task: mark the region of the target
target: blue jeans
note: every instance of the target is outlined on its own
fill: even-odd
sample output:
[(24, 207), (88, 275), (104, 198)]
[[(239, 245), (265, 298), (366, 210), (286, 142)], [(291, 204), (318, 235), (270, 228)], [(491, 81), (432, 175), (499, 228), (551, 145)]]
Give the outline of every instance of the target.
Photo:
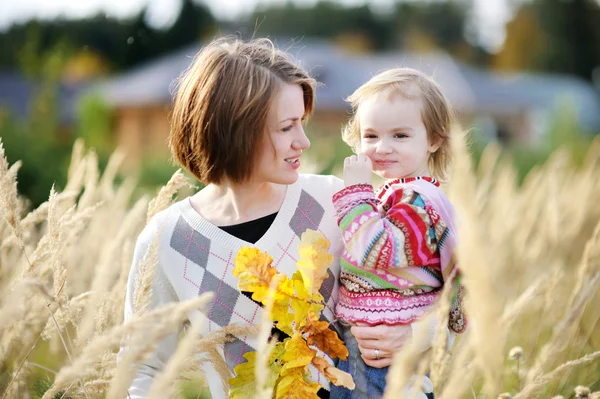
[[(337, 367), (341, 370), (349, 373), (353, 378), (356, 386), (354, 390), (336, 386), (332, 384), (330, 399), (372, 399), (381, 398), (386, 387), (386, 378), (389, 367), (379, 368), (375, 368), (367, 365), (362, 358), (357, 342), (350, 330), (350, 326), (341, 326), (342, 330), (342, 336), (349, 353), (347, 360), (339, 360)], [(434, 399), (433, 394), (427, 394), (428, 399)]]

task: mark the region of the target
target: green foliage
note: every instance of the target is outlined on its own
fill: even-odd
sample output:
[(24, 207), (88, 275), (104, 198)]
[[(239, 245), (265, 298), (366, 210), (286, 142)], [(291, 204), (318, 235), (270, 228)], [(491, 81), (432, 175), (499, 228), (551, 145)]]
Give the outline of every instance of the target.
[(362, 37), (370, 44), (372, 50), (380, 50), (411, 47), (410, 38), (415, 31), (428, 36), (439, 46), (451, 52), (461, 46), (470, 46), (466, 41), (463, 34), (467, 13), (466, 2), (399, 2), (387, 13), (377, 13), (368, 5), (345, 6), (337, 2), (322, 0), (311, 6), (301, 6), (289, 1), (279, 5), (269, 5), (259, 6), (244, 23), (245, 30), (258, 36), (268, 35), (274, 37), (316, 37), (333, 39), (346, 35)]
[[(53, 382), (49, 379), (45, 378), (39, 378), (34, 381), (31, 387), (32, 395), (33, 399), (41, 399), (46, 391), (48, 391), (52, 385)], [(60, 392), (54, 395), (52, 399), (70, 399), (69, 395), (65, 397), (63, 392)]]
[(22, 159), (23, 165), (19, 173), (19, 191), (35, 205), (45, 201), (51, 186), (55, 183), (59, 188), (64, 185), (68, 161), (74, 140), (72, 134), (60, 126), (58, 92), (58, 83), (66, 57), (69, 52), (67, 42), (61, 41), (49, 50), (45, 51), (40, 49), (41, 37), (39, 31), (33, 30), (26, 45), (20, 51), (20, 61), (26, 74), (38, 83), (30, 102), (28, 114), (26, 120), (19, 120), (8, 113), (4, 121), (0, 126), (0, 134), (5, 144), (7, 157), (11, 163)]
[[(147, 24), (146, 9), (142, 9), (136, 16), (127, 20), (117, 19), (100, 14), (88, 18), (76, 20), (59, 18), (51, 21), (31, 21), (11, 26), (6, 32), (0, 33), (0, 67), (15, 68), (19, 65), (16, 61), (21, 50), (31, 45), (31, 31), (39, 32), (38, 46), (43, 52), (54, 48), (56, 43), (68, 39), (71, 47), (78, 50), (87, 49), (99, 54), (111, 64), (114, 70), (122, 70), (162, 54), (192, 43), (214, 32), (216, 24), (214, 17), (206, 5), (196, 0), (184, 0), (179, 17), (170, 28), (162, 30), (153, 28)], [(27, 62), (28, 67), (36, 67), (33, 63)]]
[[(179, 166), (175, 165), (166, 157), (157, 157), (150, 154), (144, 158), (143, 158), (137, 170), (137, 180), (138, 184), (136, 192), (137, 195), (148, 194), (155, 195), (157, 188), (167, 183), (171, 177), (179, 168)], [(194, 183), (198, 190), (203, 186), (192, 176), (188, 172), (184, 170), (184, 173), (190, 182)]]
[[(576, 110), (572, 102), (564, 101), (556, 106), (549, 123), (547, 131), (537, 144), (527, 146), (516, 143), (510, 143), (504, 146), (503, 153), (504, 158), (513, 164), (518, 174), (520, 183), (532, 168), (543, 165), (556, 150), (561, 149), (569, 152), (571, 164), (577, 168), (583, 165), (587, 151), (594, 136), (582, 131), (577, 121)], [(482, 153), (489, 141), (479, 136), (476, 129), (470, 133), (469, 143), (474, 162), (477, 166)]]
[(77, 137), (83, 138), (87, 147), (91, 147), (95, 149), (102, 164), (107, 161), (116, 146), (113, 133), (112, 120), (112, 110), (99, 96), (92, 94), (82, 96), (77, 105), (77, 123), (75, 127), (75, 133)]
[(543, 70), (573, 74), (577, 75), (588, 81), (592, 80), (592, 73), (600, 63), (600, 23), (600, 5), (599, 1), (581, 0), (564, 1), (548, 0), (536, 0), (532, 4), (539, 22), (547, 38), (548, 43), (545, 47), (545, 52), (540, 61)]
[(333, 38), (344, 33), (361, 33), (368, 38), (375, 48), (380, 49), (389, 47), (392, 39), (393, 24), (390, 18), (385, 18), (375, 15), (367, 5), (349, 7), (330, 1), (319, 1), (313, 6), (299, 6), (290, 1), (280, 5), (273, 5), (258, 7), (246, 22), (246, 29), (260, 36), (268, 35), (276, 37), (281, 36), (295, 37), (300, 38), (306, 36), (312, 37)]
[(210, 399), (211, 397), (210, 391), (199, 381), (195, 380), (188, 381), (184, 381), (180, 384), (182, 392), (181, 393), (181, 399)]

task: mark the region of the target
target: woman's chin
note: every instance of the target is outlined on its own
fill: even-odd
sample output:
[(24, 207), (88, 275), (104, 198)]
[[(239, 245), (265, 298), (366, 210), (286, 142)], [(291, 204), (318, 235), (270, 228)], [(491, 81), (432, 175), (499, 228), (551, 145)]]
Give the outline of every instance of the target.
[(277, 184), (288, 185), (293, 184), (297, 181), (299, 177), (299, 173), (296, 171), (287, 171), (285, 172), (273, 177), (272, 182)]

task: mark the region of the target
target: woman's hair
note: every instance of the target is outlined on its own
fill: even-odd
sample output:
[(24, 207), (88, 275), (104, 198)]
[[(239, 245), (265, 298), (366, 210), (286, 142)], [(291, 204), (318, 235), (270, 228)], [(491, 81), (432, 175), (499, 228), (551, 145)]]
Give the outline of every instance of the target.
[(264, 136), (270, 105), (281, 83), (298, 84), (303, 90), (305, 117), (309, 116), (313, 111), (315, 81), (284, 52), (275, 48), (269, 39), (259, 39), (247, 42), (230, 36), (212, 41), (200, 51), (190, 67), (179, 79), (171, 119), (171, 128), (169, 143), (173, 157), (202, 183), (221, 183), (225, 177), (233, 182), (243, 182), (252, 176), (255, 163), (262, 154), (258, 153)]
[(428, 140), (441, 143), (439, 149), (429, 157), (429, 167), (431, 172), (436, 178), (443, 180), (446, 176), (451, 159), (451, 149), (450, 134), (454, 119), (454, 112), (449, 102), (442, 92), (440, 87), (434, 80), (418, 70), (407, 68), (395, 68), (383, 72), (375, 76), (360, 87), (345, 100), (351, 103), (353, 113), (350, 120), (343, 130), (342, 136), (344, 141), (357, 153), (360, 149), (360, 136), (359, 109), (362, 102), (370, 97), (383, 93), (391, 95), (399, 95), (408, 99), (419, 99), (421, 103), (421, 117), (427, 132)]

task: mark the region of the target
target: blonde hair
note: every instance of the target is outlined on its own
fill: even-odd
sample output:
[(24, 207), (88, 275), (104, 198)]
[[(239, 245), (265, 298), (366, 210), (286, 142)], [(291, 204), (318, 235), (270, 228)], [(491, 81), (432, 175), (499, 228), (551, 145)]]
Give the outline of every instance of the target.
[[(392, 95), (400, 95), (407, 99), (421, 99), (421, 117), (427, 132), (428, 140), (432, 142), (440, 142), (440, 146), (429, 158), (429, 168), (432, 174), (440, 180), (445, 180), (451, 160), (451, 150), (450, 133), (454, 120), (454, 112), (449, 102), (442, 92), (440, 87), (434, 80), (418, 70), (407, 68), (394, 68), (378, 74), (360, 87), (345, 100), (351, 103), (353, 116), (343, 130), (342, 138), (357, 153), (360, 149), (360, 138), (359, 109), (362, 102), (372, 96), (386, 92)], [(414, 88), (419, 89), (416, 95)]]
[(178, 89), (173, 106), (169, 144), (173, 157), (202, 183), (221, 183), (225, 177), (234, 182), (243, 182), (251, 177), (257, 159), (262, 155), (258, 151), (266, 128), (268, 112), (273, 98), (282, 83), (299, 85), (303, 92), (305, 118), (313, 111), (315, 82), (306, 72), (293, 62), (288, 54), (276, 48), (269, 39), (259, 39), (248, 42), (232, 37), (226, 37), (213, 41), (201, 50), (190, 67), (178, 80)]

